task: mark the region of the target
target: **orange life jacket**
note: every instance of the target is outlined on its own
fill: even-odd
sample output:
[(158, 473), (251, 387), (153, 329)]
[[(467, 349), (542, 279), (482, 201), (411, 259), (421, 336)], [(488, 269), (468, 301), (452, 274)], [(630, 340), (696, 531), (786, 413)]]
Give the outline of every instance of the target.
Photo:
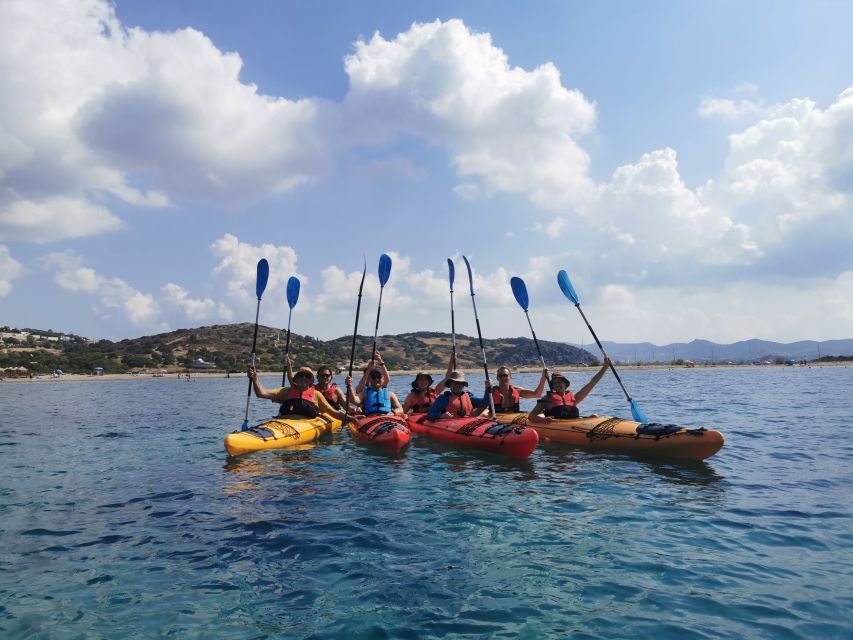
[(567, 391), (564, 397), (553, 391), (548, 391), (545, 397), (550, 400), (550, 407), (544, 412), (545, 416), (560, 419), (575, 418), (579, 417), (579, 411), (576, 404), (575, 396), (571, 391)]
[(413, 391), (409, 393), (406, 399), (406, 403), (411, 402), (410, 408), (413, 413), (423, 413), (427, 412), (432, 404), (436, 400), (437, 396), (434, 387), (429, 387), (424, 394), (417, 391)]
[(504, 406), (504, 396), (498, 386), (492, 387), (492, 392), (494, 407), (496, 413), (503, 413), (516, 412), (520, 411), (520, 395), (518, 389), (510, 385), (509, 389), (511, 393), (512, 403), (510, 407), (508, 408)]
[(463, 392), (460, 396), (456, 396), (451, 393), (448, 402), (446, 412), (459, 417), (465, 417), (469, 416), (473, 413), (474, 409), (470, 396), (467, 392)]
[(342, 409), (336, 393), (337, 387), (336, 383), (330, 383), (329, 387), (322, 391), (316, 383), (313, 388), (320, 392), (326, 399), (333, 408), (338, 409)]
[(318, 408), (314, 401), (316, 389), (312, 386), (301, 392), (294, 384), (288, 390), (287, 399), (281, 404), (280, 415), (298, 415), (310, 418), (314, 418), (318, 416), (319, 412)]

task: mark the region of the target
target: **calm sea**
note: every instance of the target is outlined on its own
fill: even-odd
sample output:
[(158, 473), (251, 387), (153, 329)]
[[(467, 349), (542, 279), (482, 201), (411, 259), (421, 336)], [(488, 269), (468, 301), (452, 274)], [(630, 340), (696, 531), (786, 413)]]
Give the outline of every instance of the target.
[[(525, 463), (460, 451), (419, 440), (398, 459), (354, 444), (347, 435), (297, 451), (277, 451), (227, 460), (222, 437), (243, 422), (246, 378), (0, 384), (0, 636), (7, 638), (652, 638), (852, 638), (853, 627), (853, 368), (787, 368), (623, 371), (623, 382), (647, 414), (656, 421), (719, 428), (728, 440), (719, 454), (703, 463), (670, 463), (542, 446)], [(583, 404), (584, 413), (629, 415), (628, 405), (610, 374)], [(272, 415), (272, 403), (253, 399), (252, 418)], [(395, 378), (391, 386), (403, 396), (411, 379)], [(591, 376), (591, 371), (571, 375), (575, 389)], [(514, 382), (532, 387), (537, 376), (519, 375)]]

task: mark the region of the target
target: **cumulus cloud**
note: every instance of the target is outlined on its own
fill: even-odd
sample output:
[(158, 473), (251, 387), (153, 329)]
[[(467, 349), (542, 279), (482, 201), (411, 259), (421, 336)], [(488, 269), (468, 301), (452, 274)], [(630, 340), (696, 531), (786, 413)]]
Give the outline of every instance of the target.
[(91, 203), (85, 200), (58, 196), (45, 199), (37, 202), (20, 199), (0, 205), (0, 239), (10, 241), (29, 241), (39, 243), (47, 243), (59, 240), (94, 235), (123, 228), (124, 224), (104, 206)]
[[(350, 79), (350, 90), (344, 102), (344, 122), (357, 122), (360, 126), (347, 128), (359, 132), (357, 142), (374, 142), (407, 132), (448, 148), (460, 176), (481, 179), (487, 188), (525, 195), (543, 208), (563, 210), (583, 202), (593, 194), (593, 186), (587, 174), (589, 158), (576, 139), (595, 128), (596, 108), (578, 91), (564, 88), (557, 68), (548, 62), (530, 71), (511, 66), (505, 53), (492, 43), (490, 34), (472, 32), (461, 20), (437, 21), (427, 24), (416, 24), (390, 41), (377, 33), (368, 41), (357, 41), (354, 53), (346, 58), (345, 67)], [(472, 194), (470, 187), (458, 192), (463, 198)]]
[(21, 277), (27, 272), (22, 264), (13, 258), (7, 246), (0, 244), (0, 298), (4, 297), (12, 291), (12, 281)]
[(112, 278), (101, 275), (91, 268), (83, 266), (83, 259), (70, 250), (54, 253), (43, 258), (41, 262), (43, 267), (54, 272), (55, 282), (62, 288), (73, 293), (82, 293), (97, 296), (103, 309), (117, 309), (123, 312), (126, 318), (135, 325), (143, 327), (166, 327), (157, 323), (160, 313), (160, 307), (151, 295), (140, 292), (120, 278)]
[(181, 310), (188, 320), (195, 322), (205, 321), (218, 316), (222, 320), (233, 320), (233, 314), (229, 308), (222, 303), (216, 303), (212, 298), (192, 298), (187, 290), (179, 285), (172, 283), (168, 283), (161, 288), (164, 301), (168, 304)]
[[(262, 95), (255, 86), (240, 81), (240, 55), (220, 52), (206, 36), (191, 28), (163, 34), (125, 28), (116, 17), (113, 6), (104, 0), (34, 3), (14, 0), (5, 3), (0, 28), (0, 66), (13, 72), (0, 74), (0, 233), (16, 240), (44, 241), (102, 233), (120, 228), (119, 220), (98, 201), (104, 193), (136, 206), (166, 206), (173, 195), (242, 205), (292, 188), (328, 171), (334, 146), (327, 136), (334, 129), (335, 109), (317, 99), (290, 100)], [(61, 216), (49, 217), (59, 201), (72, 209), (79, 224), (63, 224)], [(29, 221), (32, 216), (55, 223), (47, 234)]]

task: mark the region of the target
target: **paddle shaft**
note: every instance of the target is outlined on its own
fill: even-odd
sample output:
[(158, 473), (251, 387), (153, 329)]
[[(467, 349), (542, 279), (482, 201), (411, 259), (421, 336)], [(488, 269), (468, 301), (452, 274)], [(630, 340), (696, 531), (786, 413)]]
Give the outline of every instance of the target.
[[(488, 381), (489, 377), (486, 354), (476, 307), (475, 296), (472, 282), (471, 293), (472, 303), (474, 311), (479, 342), (481, 349), (485, 377)], [(494, 404), (493, 394), (489, 391), (488, 395), (491, 417), (495, 417), (496, 415)]]
[[(542, 353), (540, 347), (539, 343), (531, 322), (528, 311), (524, 308), (525, 315), (527, 319), (533, 338), (543, 369), (547, 372), (547, 367)], [(550, 377), (547, 378), (548, 385), (550, 390), (552, 389)]]
[[(359, 287), (357, 307), (351, 349), (351, 353), (349, 365), (349, 378), (352, 378), (357, 335), (358, 329), (360, 311), (363, 289), (366, 273), (366, 261), (365, 264), (362, 279)], [(347, 385), (347, 396), (345, 404), (345, 410), (344, 425), (346, 425), (348, 419), (349, 397), (352, 392), (352, 388), (351, 385)]]
[[(576, 303), (575, 305), (591, 333), (599, 348), (603, 356), (607, 359), (607, 355), (601, 343), (582, 310), (579, 303)], [(609, 367), (614, 375), (623, 391), (624, 394), (629, 402), (633, 402), (611, 361), (609, 362)]]
[[(250, 366), (254, 368), (256, 357), (256, 345), (258, 332), (259, 318), (259, 310), (261, 299), (259, 296), (257, 303), (252, 348), (250, 359)], [(249, 380), (244, 421), (244, 425), (248, 426), (248, 421), (249, 407), (253, 384), (252, 380)]]
[(452, 358), (453, 368), (456, 368), (457, 349), (456, 345), (455, 322), (454, 306), (453, 297), (453, 292), (454, 294), (452, 283), (450, 289), (451, 322), (452, 332)]
[(379, 322), (381, 311), (381, 304), (384, 285), (380, 287), (380, 293), (377, 312), (374, 335), (373, 340), (373, 345), (371, 353), (371, 357), (370, 362), (372, 368), (373, 365), (376, 351), (378, 330)]
[(289, 354), (289, 348), (291, 333), (290, 328), (291, 324), (292, 308), (289, 310), (288, 323), (286, 338), (286, 342), (284, 362), (284, 369), (282, 379), (282, 387), (286, 386), (287, 369)]

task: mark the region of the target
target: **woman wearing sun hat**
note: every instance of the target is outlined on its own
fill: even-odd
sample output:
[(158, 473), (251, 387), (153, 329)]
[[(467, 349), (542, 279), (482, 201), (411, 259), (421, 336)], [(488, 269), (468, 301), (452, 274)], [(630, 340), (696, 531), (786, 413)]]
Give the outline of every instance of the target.
[[(428, 420), (437, 420), (443, 418), (452, 418), (465, 417), (482, 414), (488, 407), (488, 395), (491, 389), (491, 382), (486, 379), (486, 396), (475, 405), (471, 398), (471, 394), (463, 389), (468, 385), (463, 372), (451, 371), (444, 382), (449, 389), (437, 398), (429, 409)], [(482, 409), (485, 403), (486, 408)]]
[(302, 367), (292, 376), (292, 386), (270, 390), (265, 389), (259, 379), (255, 367), (251, 366), (248, 371), (248, 376), (252, 383), (255, 395), (281, 404), (280, 415), (296, 415), (314, 419), (320, 412), (339, 419), (344, 419), (345, 412), (332, 407), (323, 395), (313, 387), (314, 375), (310, 368)]
[(561, 373), (554, 373), (551, 378), (551, 390), (541, 399), (537, 403), (528, 415), (528, 423), (533, 424), (548, 424), (554, 419), (570, 419), (579, 417), (579, 410), (577, 406), (592, 390), (603, 376), (610, 363), (609, 359), (605, 358), (603, 366), (581, 390), (576, 395), (569, 391), (570, 382), (567, 376)]

